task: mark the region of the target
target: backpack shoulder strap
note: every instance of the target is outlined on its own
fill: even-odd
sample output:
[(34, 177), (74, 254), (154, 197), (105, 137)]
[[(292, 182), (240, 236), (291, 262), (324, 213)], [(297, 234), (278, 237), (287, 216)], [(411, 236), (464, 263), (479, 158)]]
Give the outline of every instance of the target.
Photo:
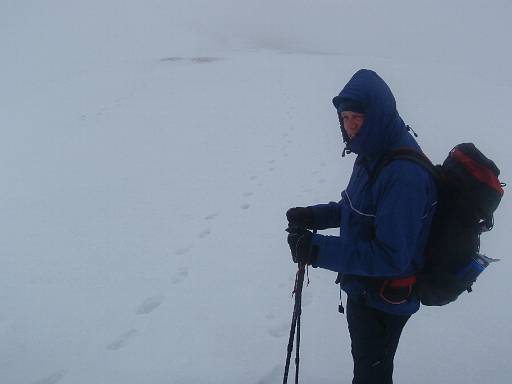
[(381, 171), (386, 166), (391, 162), (395, 160), (405, 160), (413, 162), (419, 165), (429, 172), (433, 177), (436, 183), (440, 180), (441, 175), (438, 167), (431, 162), (426, 155), (413, 148), (399, 148), (384, 155), (379, 159), (369, 174), (369, 185), (373, 184)]

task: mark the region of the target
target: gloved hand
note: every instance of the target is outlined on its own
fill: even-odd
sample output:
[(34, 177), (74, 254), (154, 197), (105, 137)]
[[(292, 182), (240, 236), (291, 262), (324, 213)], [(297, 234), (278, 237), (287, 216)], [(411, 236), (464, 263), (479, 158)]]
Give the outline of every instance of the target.
[(289, 227), (299, 227), (303, 228), (314, 229), (314, 213), (312, 207), (295, 207), (289, 209), (286, 213), (287, 218), (289, 223)]
[(285, 230), (289, 233), (287, 239), (290, 249), (292, 256), (293, 262), (302, 264), (311, 265), (314, 267), (316, 266), (317, 254), (318, 252), (317, 247), (311, 245), (312, 239), (312, 232), (300, 227), (289, 227)]

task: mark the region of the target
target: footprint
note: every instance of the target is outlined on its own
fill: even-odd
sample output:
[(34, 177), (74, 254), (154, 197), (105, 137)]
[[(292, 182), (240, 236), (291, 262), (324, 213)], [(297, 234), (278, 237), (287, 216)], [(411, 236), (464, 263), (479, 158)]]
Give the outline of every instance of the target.
[(267, 333), (271, 336), (277, 338), (283, 337), (287, 335), (289, 333), (290, 329), (290, 325), (286, 323), (282, 323), (282, 324), (269, 329), (268, 329)]
[(267, 320), (271, 320), (275, 319), (275, 314), (270, 312), (266, 314), (265, 317)]
[(250, 180), (253, 181), (257, 179), (257, 177), (258, 176), (254, 175), (250, 177)]
[(275, 168), (274, 167), (270, 167), (269, 166), (268, 171), (273, 171)]
[(161, 62), (175, 62), (184, 60), (184, 58), (182, 57), (168, 57), (160, 59)]
[(324, 178), (322, 178), (317, 181), (321, 184), (322, 184), (326, 182), (326, 179)]
[(177, 274), (171, 281), (172, 284), (178, 284), (184, 281), (186, 277), (188, 277), (189, 274), (188, 269), (187, 267), (182, 267), (178, 269), (178, 273)]
[(245, 192), (243, 195), (243, 197), (249, 197), (253, 195), (255, 193), (251, 192)]
[(130, 329), (120, 335), (110, 343), (107, 347), (108, 350), (118, 350), (124, 348), (130, 341), (132, 339), (139, 333), (136, 329)]
[(273, 164), (277, 161), (273, 160), (271, 160), (267, 162), (269, 163), (267, 164)]
[(174, 254), (177, 255), (183, 255), (187, 253), (191, 250), (191, 246), (189, 246), (187, 247), (181, 248), (174, 251)]
[(55, 384), (61, 380), (63, 379), (67, 372), (65, 371), (57, 371), (46, 377), (33, 382), (33, 384)]
[(210, 63), (215, 62), (221, 60), (221, 58), (215, 57), (195, 57), (190, 59), (191, 62), (198, 64)]
[(220, 215), (220, 211), (215, 212), (211, 213), (204, 217), (204, 219), (209, 221), (215, 218)]
[(149, 297), (142, 303), (137, 307), (136, 312), (137, 315), (149, 314), (161, 305), (163, 301), (164, 297), (160, 295), (157, 296)]
[(200, 232), (197, 236), (197, 237), (202, 239), (203, 238), (204, 238), (211, 234), (211, 230), (210, 228), (206, 228)]
[(246, 203), (245, 203), (241, 205), (241, 209), (243, 210), (247, 210), (250, 206), (250, 204)]

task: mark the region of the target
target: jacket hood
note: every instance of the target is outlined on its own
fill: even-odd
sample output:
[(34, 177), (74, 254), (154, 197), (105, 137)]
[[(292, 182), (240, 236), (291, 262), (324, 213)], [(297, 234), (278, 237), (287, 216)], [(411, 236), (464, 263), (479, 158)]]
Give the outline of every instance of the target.
[(362, 69), (355, 73), (339, 94), (332, 101), (336, 109), (343, 99), (350, 99), (355, 100), (363, 104), (365, 112), (365, 118), (363, 124), (358, 133), (353, 139), (349, 139), (345, 132), (343, 132), (344, 141), (347, 143), (347, 149), (357, 154), (362, 155), (374, 156), (390, 150), (393, 146), (407, 130), (403, 121), (396, 110), (396, 101), (389, 87), (379, 75), (372, 70)]

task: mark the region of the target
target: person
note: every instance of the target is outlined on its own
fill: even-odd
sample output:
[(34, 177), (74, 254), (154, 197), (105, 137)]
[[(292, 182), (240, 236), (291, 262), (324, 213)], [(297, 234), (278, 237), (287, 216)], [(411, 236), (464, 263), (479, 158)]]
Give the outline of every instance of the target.
[[(346, 315), (350, 336), (353, 361), (353, 384), (392, 384), (393, 362), (402, 330), (412, 314), (419, 310), (420, 302), (414, 294), (415, 273), (424, 265), (424, 252), (436, 203), (435, 181), (422, 166), (407, 160), (394, 160), (382, 168), (373, 181), (371, 176), (373, 168), (386, 153), (403, 147), (422, 151), (397, 111), (395, 99), (389, 87), (374, 71), (363, 69), (355, 73), (333, 102), (338, 114), (345, 147), (343, 154), (350, 152), (357, 154), (350, 179), (338, 202), (289, 209), (286, 214), (289, 224), (288, 239), (293, 261), (338, 272), (338, 282), (347, 295)], [(310, 231), (340, 227), (339, 236), (330, 236), (314, 233)]]

